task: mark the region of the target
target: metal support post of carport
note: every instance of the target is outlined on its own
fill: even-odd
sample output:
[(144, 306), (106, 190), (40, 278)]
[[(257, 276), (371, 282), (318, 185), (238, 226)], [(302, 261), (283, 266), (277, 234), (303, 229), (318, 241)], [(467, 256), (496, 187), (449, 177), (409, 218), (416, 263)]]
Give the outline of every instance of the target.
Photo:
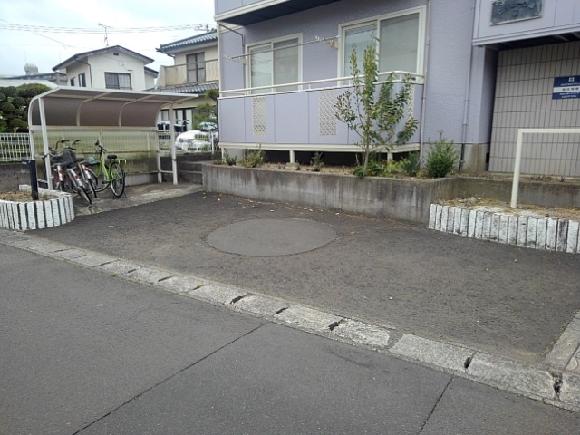
[(170, 128), (171, 158), (173, 182), (174, 185), (178, 185), (178, 175), (177, 162), (175, 138), (175, 125), (176, 119), (175, 115), (174, 106), (170, 104), (169, 113)]
[(44, 98), (40, 97), (38, 101), (39, 101), (39, 108), (40, 116), (41, 130), (43, 142), (43, 155), (45, 167), (46, 181), (48, 189), (52, 190), (53, 188), (52, 170), (51, 165), (51, 160), (49, 154), (49, 149), (50, 145), (48, 139), (46, 120), (44, 101)]

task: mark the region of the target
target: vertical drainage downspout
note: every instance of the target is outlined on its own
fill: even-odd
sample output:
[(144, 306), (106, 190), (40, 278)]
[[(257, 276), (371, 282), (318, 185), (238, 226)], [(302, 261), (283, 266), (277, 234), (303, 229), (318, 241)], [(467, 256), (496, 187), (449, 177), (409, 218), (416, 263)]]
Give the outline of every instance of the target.
[[(470, 49), (468, 61), (468, 72), (465, 87), (465, 94), (462, 125), (460, 158), (459, 165), (459, 172), (461, 172), (464, 165), (465, 149), (469, 124), (469, 110), (470, 100), (471, 80), (472, 72), (473, 48), (473, 43), (470, 41)], [(476, 3), (472, 2), (472, 26), (475, 26), (476, 8)], [(472, 27), (472, 32), (470, 40), (473, 41), (473, 32), (474, 27)]]
[(423, 74), (423, 86), (422, 91), (420, 121), (419, 125), (420, 131), (420, 159), (423, 160), (424, 136), (424, 126), (426, 110), (428, 74), (431, 43), (431, 15), (432, 1), (428, 0), (427, 6), (426, 29), (425, 52)]

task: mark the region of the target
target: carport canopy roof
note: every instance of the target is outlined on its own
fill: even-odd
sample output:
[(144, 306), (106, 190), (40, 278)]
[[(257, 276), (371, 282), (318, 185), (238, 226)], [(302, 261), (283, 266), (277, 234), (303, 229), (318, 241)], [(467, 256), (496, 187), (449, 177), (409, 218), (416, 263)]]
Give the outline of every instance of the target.
[(169, 93), (159, 92), (91, 89), (69, 87), (71, 88), (57, 88), (36, 96), (30, 103), (28, 117), (30, 130), (40, 130), (41, 122), (40, 110), (41, 106), (41, 99), (44, 106), (45, 123), (47, 127), (116, 127), (151, 128), (156, 125), (158, 113), (163, 107), (197, 98), (198, 94)]

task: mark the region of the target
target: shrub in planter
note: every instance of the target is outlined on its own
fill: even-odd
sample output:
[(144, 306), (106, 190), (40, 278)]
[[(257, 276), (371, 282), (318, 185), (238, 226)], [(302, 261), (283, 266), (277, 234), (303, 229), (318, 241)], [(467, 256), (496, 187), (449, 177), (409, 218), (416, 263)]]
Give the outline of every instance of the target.
[(316, 172), (320, 172), (323, 166), (324, 166), (324, 162), (322, 158), (324, 154), (320, 152), (316, 152), (311, 160), (311, 163), (312, 171)]
[(353, 174), (361, 178), (366, 176), (385, 177), (390, 177), (402, 174), (404, 171), (402, 167), (402, 162), (392, 161), (386, 161), (370, 160), (368, 163), (366, 173), (363, 165), (359, 165), (354, 169)]
[(427, 175), (431, 178), (443, 178), (450, 174), (458, 160), (458, 156), (452, 141), (448, 141), (444, 139), (439, 139), (435, 144), (428, 154), (426, 167), (427, 171)]
[(362, 178), (366, 176), (384, 176), (384, 165), (380, 161), (374, 160), (368, 160), (366, 171), (363, 164), (356, 167), (353, 172), (353, 175)]
[(235, 156), (231, 156), (226, 153), (224, 155), (224, 161), (227, 165), (228, 166), (235, 166), (237, 162), (237, 157)]
[(401, 161), (401, 168), (404, 173), (408, 176), (412, 177), (416, 177), (420, 170), (420, 154), (417, 152), (411, 152), (407, 158)]
[(258, 150), (254, 150), (246, 151), (243, 159), (239, 162), (242, 167), (249, 168), (257, 168), (263, 165), (265, 161), (265, 152), (259, 148)]

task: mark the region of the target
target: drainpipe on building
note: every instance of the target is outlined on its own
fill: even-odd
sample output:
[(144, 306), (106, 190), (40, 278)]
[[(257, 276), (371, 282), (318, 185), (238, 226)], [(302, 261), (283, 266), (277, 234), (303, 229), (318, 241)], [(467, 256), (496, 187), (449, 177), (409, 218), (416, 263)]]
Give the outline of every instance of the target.
[[(470, 47), (468, 63), (468, 73), (465, 88), (465, 96), (463, 113), (463, 117), (461, 139), (461, 145), (459, 167), (459, 172), (461, 172), (464, 164), (465, 153), (465, 149), (469, 124), (469, 111), (470, 97), (471, 81), (472, 69), (473, 49), (473, 45), (470, 41)], [(472, 25), (475, 25), (476, 9), (476, 3), (474, 0), (472, 3), (472, 20), (471, 18)], [(473, 28), (472, 30), (472, 37), (473, 35)]]
[(421, 117), (419, 126), (420, 130), (420, 157), (423, 161), (424, 133), (424, 124), (426, 109), (427, 91), (428, 73), (431, 42), (430, 32), (431, 14), (431, 10), (432, 4), (431, 0), (429, 0), (427, 4), (427, 14), (425, 50), (424, 64), (423, 73), (424, 79), (421, 103), (421, 110), (420, 117)]

